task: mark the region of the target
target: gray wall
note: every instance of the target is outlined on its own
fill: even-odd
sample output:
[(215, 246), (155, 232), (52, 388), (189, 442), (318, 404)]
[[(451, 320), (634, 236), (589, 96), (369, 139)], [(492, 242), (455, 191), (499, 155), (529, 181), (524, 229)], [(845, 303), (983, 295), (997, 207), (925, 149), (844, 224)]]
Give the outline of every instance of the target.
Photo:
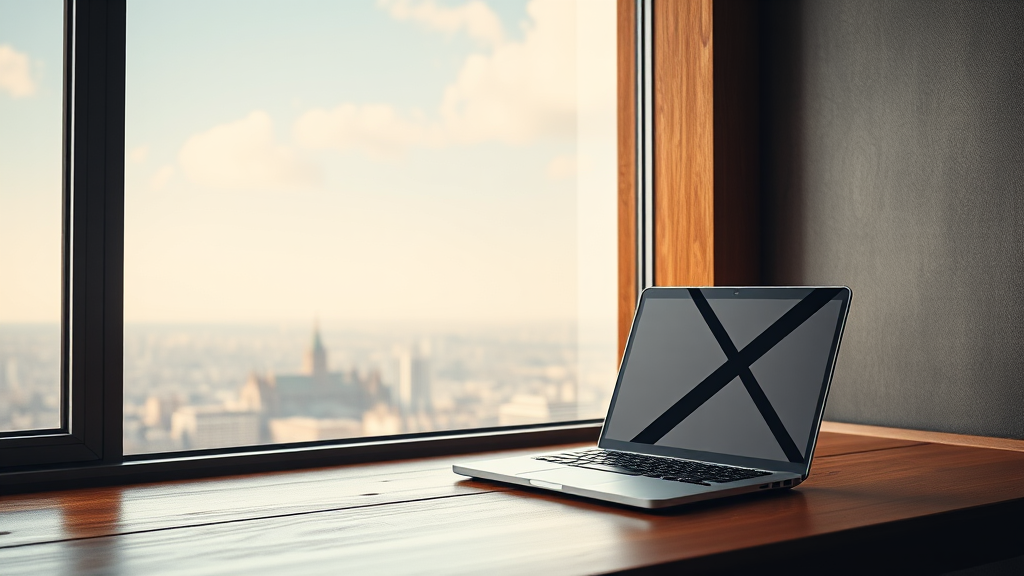
[(1024, 2), (813, 0), (762, 4), (761, 41), (762, 278), (769, 284), (845, 284), (853, 287), (854, 299), (826, 417), (839, 421), (1024, 439), (1024, 108)]

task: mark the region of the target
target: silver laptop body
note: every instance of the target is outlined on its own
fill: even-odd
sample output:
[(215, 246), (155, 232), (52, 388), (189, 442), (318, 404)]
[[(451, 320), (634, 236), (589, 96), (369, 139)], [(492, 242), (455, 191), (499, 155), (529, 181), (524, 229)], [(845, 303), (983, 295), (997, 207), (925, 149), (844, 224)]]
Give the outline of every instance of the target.
[(679, 288), (654, 287), (646, 289), (639, 300), (614, 391), (596, 448), (454, 464), (454, 473), (650, 509), (753, 492), (793, 488), (808, 475), (852, 294), (848, 287), (725, 287)]

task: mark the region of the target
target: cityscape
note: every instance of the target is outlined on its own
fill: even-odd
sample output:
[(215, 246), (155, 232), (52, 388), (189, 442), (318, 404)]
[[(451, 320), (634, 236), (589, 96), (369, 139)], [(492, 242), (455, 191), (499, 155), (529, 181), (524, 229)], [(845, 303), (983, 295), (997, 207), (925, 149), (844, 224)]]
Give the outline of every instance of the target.
[(60, 389), (60, 327), (56, 324), (0, 324), (0, 432), (60, 428)]
[[(125, 79), (123, 444), (127, 455), (479, 428), (603, 417), (617, 368), (616, 8), (613, 1), (522, 0), (497, 2), (391, 0), (335, 3), (257, 3), (227, 0), (206, 5), (202, 20), (175, 3), (133, 2), (127, 13)], [(11, 72), (0, 85), (0, 149), (0, 271), (0, 433), (61, 427), (61, 210), (63, 3), (33, 1), (0, 8), (0, 55)]]
[[(313, 322), (305, 326), (210, 326), (126, 325), (124, 349), (124, 453), (128, 454), (157, 453), (541, 423), (603, 417), (614, 382), (616, 363), (614, 340), (609, 337), (581, 343), (575, 323), (538, 323), (517, 325), (455, 326), (444, 329), (404, 326), (341, 329)], [(55, 325), (0, 325), (0, 432), (59, 427), (59, 331)]]

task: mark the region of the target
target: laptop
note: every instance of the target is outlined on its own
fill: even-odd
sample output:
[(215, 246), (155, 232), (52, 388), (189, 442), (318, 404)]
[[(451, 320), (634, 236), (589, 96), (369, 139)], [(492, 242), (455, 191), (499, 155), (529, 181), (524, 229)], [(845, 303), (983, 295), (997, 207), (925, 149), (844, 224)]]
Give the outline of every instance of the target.
[(792, 488), (807, 478), (852, 294), (848, 287), (653, 287), (642, 291), (597, 447), (456, 464), (454, 473), (649, 509), (661, 508), (714, 498)]

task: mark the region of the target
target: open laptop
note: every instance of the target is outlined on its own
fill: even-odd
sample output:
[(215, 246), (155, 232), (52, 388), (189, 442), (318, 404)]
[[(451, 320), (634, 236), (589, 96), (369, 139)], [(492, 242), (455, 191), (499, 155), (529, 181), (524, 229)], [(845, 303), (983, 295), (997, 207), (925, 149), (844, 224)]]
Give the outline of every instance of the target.
[(695, 501), (796, 486), (807, 478), (852, 294), (848, 287), (740, 287), (670, 288), (647, 288), (641, 295), (610, 404), (596, 448), (457, 464), (452, 469), (459, 474), (561, 492), (644, 508), (661, 508)]

